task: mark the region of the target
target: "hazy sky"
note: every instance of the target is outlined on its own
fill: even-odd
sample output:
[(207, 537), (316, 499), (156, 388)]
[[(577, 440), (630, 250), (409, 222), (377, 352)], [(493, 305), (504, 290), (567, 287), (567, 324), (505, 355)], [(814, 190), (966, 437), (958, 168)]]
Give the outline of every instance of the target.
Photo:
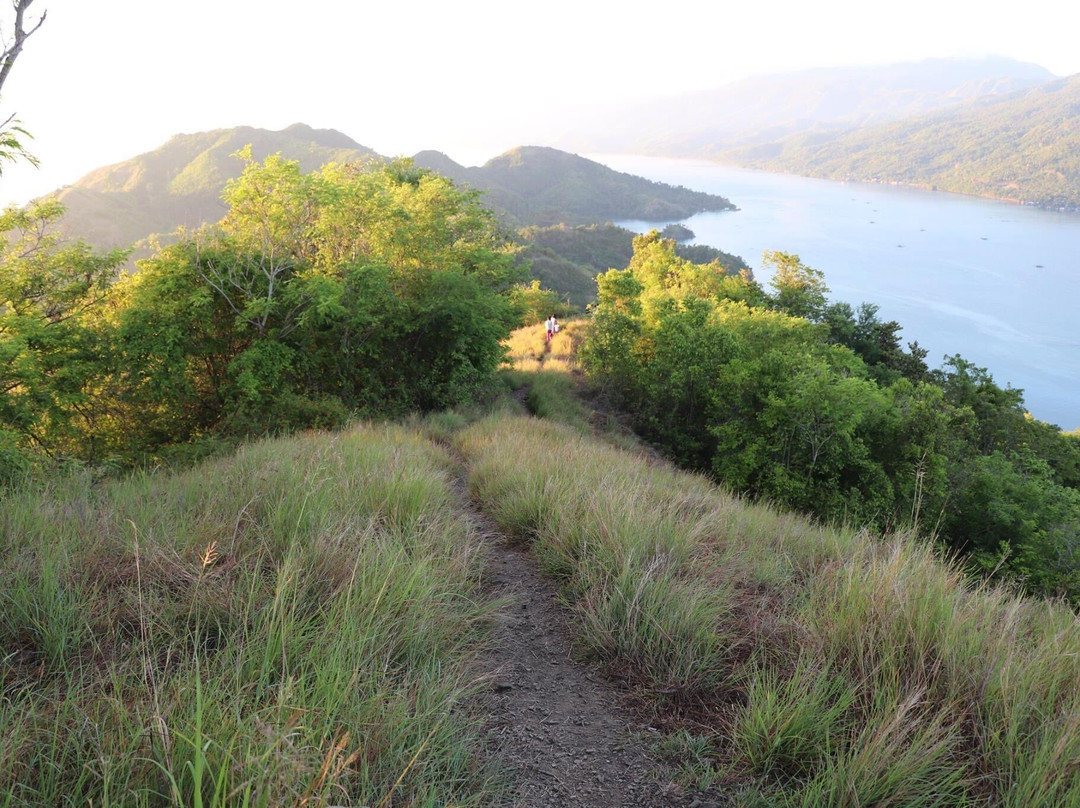
[[(998, 54), (1040, 64), (1061, 76), (1080, 72), (1080, 3), (1036, 0), (1005, 8), (982, 0), (910, 0), (903, 4), (842, 0), (772, 0), (762, 3), (674, 0), (665, 3), (597, 0), (390, 2), (246, 0), (34, 0), (33, 16), (49, 11), (44, 27), (27, 43), (0, 100), (0, 114), (15, 112), (36, 138), (30, 145), (42, 166), (6, 165), (0, 183), (0, 202), (19, 201), (75, 181), (90, 170), (157, 148), (173, 134), (242, 125), (279, 129), (296, 122), (337, 129), (384, 154), (406, 154), (432, 147), (468, 163), (525, 142), (536, 126), (606, 101), (653, 97), (716, 87), (747, 76), (821, 66), (888, 63), (932, 57)], [(11, 33), (9, 2), (0, 11), (5, 37)]]

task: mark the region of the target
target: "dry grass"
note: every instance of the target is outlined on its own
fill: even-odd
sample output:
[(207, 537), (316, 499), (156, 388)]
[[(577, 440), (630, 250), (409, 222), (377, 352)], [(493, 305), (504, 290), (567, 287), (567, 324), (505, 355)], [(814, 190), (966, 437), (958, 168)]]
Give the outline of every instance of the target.
[(507, 363), (513, 370), (531, 372), (543, 370), (568, 373), (576, 368), (575, 350), (588, 323), (583, 318), (560, 323), (560, 330), (548, 344), (544, 324), (520, 328), (513, 332), (507, 342)]
[(732, 740), (719, 746), (729, 777), (754, 778), (772, 805), (1080, 806), (1080, 622), (1063, 604), (1024, 599), (1002, 588), (972, 586), (961, 572), (912, 535), (900, 533), (881, 538), (862, 531), (829, 529), (772, 508), (742, 502), (704, 480), (600, 443), (556, 424), (502, 416), (475, 425), (461, 434), (460, 445), (471, 461), (471, 489), (506, 529), (526, 538), (577, 609), (582, 648), (640, 685), (657, 707), (712, 726)]
[(48, 490), (11, 495), (0, 506), (0, 642), (5, 650), (0, 670), (0, 805), (418, 805), (471, 805), (488, 801), (490, 793), (473, 722), (460, 705), (468, 692), (464, 665), (483, 646), (485, 607), (478, 605), (475, 588), (483, 563), (477, 538), (453, 506), (446, 454), (414, 432), (392, 427), (360, 427), (339, 435), (311, 434), (248, 446), (233, 456), (178, 475), (146, 474), (97, 489), (80, 477), (56, 482)]

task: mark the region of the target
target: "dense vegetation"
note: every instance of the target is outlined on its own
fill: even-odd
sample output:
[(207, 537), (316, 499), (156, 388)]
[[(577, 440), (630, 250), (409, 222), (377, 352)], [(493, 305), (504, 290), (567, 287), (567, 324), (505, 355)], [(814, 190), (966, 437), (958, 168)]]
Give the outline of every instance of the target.
[(998, 387), (988, 372), (955, 355), (931, 372), (917, 343), (904, 350), (898, 342), (899, 323), (879, 321), (873, 305), (828, 304), (823, 276), (786, 253), (765, 254), (775, 271), (771, 294), (747, 277), (727, 275), (676, 257), (673, 243), (654, 234), (637, 238), (630, 266), (601, 275), (595, 318), (581, 358), (592, 377), (607, 388), (634, 417), (637, 428), (688, 468), (706, 470), (736, 489), (817, 514), (825, 519), (886, 527), (909, 523), (936, 535), (983, 572), (1005, 573), (1023, 579), (1032, 590), (1080, 596), (1080, 438), (1028, 417), (1020, 391)]
[(304, 175), (297, 163), (272, 156), (261, 164), (251, 160), (223, 194), (228, 211), (220, 224), (190, 233), (141, 262), (137, 274), (116, 279), (123, 252), (98, 255), (82, 244), (64, 245), (54, 233), (61, 206), (50, 201), (4, 214), (0, 295), (0, 475), (12, 478), (34, 454), (79, 458), (93, 463), (146, 461), (173, 447), (197, 441), (341, 422), (349, 412), (394, 413), (442, 408), (470, 396), (489, 379), (503, 356), (500, 341), (518, 320), (507, 295), (516, 277), (513, 248), (472, 195), (409, 163), (331, 165)]
[(757, 167), (827, 178), (892, 182), (993, 197), (1017, 200), (1052, 208), (1080, 209), (1080, 128), (1077, 124), (1080, 101), (1080, 75), (1004, 96), (985, 98), (956, 109), (879, 126), (827, 135), (806, 135), (730, 153), (729, 157)]
[[(525, 247), (519, 259), (529, 264), (532, 276), (548, 288), (559, 291), (575, 305), (582, 307), (596, 299), (596, 276), (612, 268), (626, 266), (633, 254), (634, 232), (608, 223), (600, 225), (555, 225), (546, 227), (530, 226), (519, 230), (519, 238)], [(729, 273), (749, 272), (749, 268), (742, 258), (705, 245), (676, 244), (675, 251), (678, 256), (699, 263), (717, 262)]]
[[(1024, 599), (992, 586), (971, 589), (960, 570), (937, 559), (927, 544), (905, 531), (878, 538), (866, 530), (822, 528), (789, 512), (743, 502), (697, 475), (679, 473), (636, 452), (620, 451), (550, 421), (502, 416), (481, 421), (456, 438), (468, 461), (472, 493), (506, 530), (526, 540), (574, 610), (578, 644), (634, 690), (658, 715), (653, 723), (670, 728), (656, 749), (679, 766), (684, 783), (716, 787), (731, 804), (759, 808), (803, 808), (898, 805), (913, 808), (1072, 806), (1080, 797), (1080, 636), (1074, 614), (1062, 605)], [(522, 457), (556, 457), (557, 464), (522, 463)]]

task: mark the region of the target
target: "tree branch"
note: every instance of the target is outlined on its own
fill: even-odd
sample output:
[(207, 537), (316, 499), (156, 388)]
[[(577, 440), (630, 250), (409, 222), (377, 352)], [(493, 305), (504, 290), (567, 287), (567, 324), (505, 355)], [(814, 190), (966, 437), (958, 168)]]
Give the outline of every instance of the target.
[(46, 19), (47, 11), (43, 13), (36, 23), (27, 31), (24, 26), (25, 13), (35, 0), (13, 0), (13, 5), (16, 13), (15, 20), (14, 40), (5, 50), (0, 60), (0, 90), (1, 90), (17, 58), (21, 52), (26, 40), (38, 30)]

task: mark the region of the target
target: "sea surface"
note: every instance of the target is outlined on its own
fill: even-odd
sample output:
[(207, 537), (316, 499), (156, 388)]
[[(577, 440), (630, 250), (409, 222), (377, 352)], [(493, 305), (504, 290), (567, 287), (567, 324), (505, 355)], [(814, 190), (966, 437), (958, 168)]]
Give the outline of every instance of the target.
[[(946, 355), (958, 354), (989, 371), (997, 384), (1023, 389), (1026, 407), (1035, 417), (1069, 430), (1080, 427), (1080, 216), (953, 194), (882, 185), (828, 181), (740, 169), (707, 162), (621, 155), (588, 155), (617, 170), (726, 197), (740, 208), (735, 212), (702, 213), (680, 221), (697, 234), (692, 243), (706, 244), (742, 257), (766, 286), (770, 275), (760, 267), (764, 249), (798, 254), (804, 264), (823, 271), (833, 300), (876, 303), (881, 319), (898, 321), (903, 327), (902, 340), (929, 348), (928, 363), (938, 368)], [(656, 223), (625, 221), (616, 223), (641, 233), (656, 227)]]

